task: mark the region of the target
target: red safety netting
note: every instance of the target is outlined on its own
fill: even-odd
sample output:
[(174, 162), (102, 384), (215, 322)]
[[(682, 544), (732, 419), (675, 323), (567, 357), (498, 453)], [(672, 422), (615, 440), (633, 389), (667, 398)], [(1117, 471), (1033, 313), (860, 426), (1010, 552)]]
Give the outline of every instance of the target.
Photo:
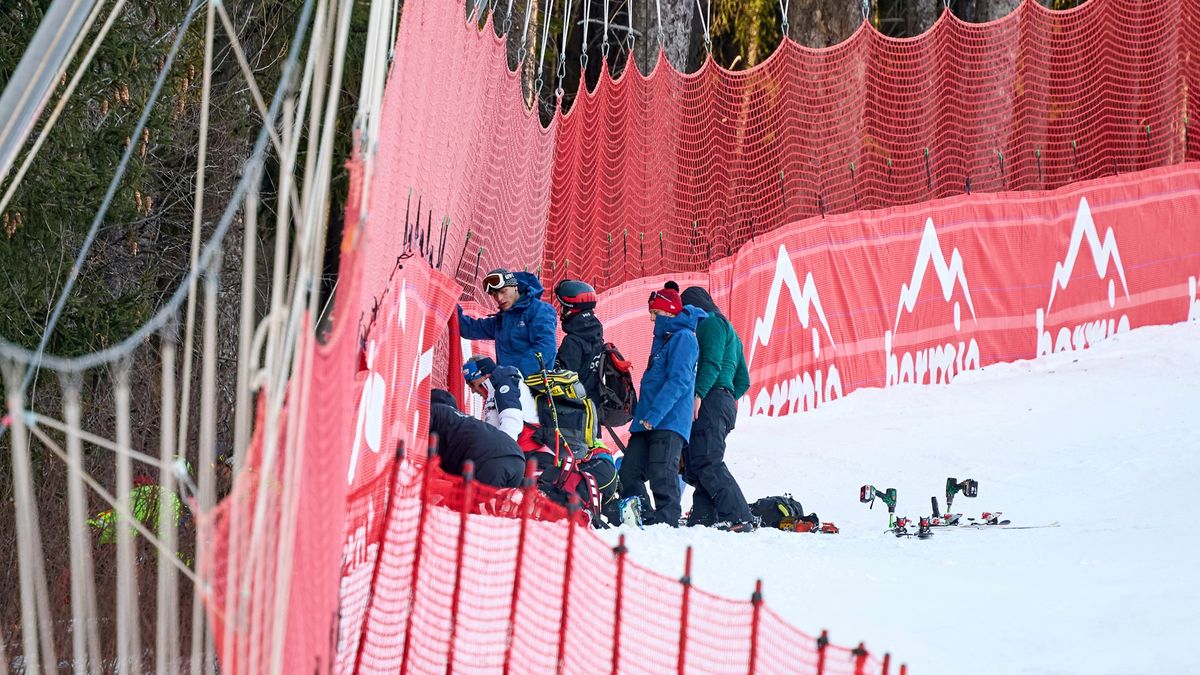
[(811, 217), (908, 204), (967, 193), (1053, 189), (1073, 182), (1200, 159), (1195, 116), (1200, 84), (1200, 1), (1091, 0), (1075, 10), (1056, 13), (1028, 0), (1001, 21), (967, 24), (946, 11), (928, 32), (911, 40), (884, 37), (865, 23), (849, 40), (828, 49), (808, 49), (786, 40), (765, 62), (748, 71), (728, 72), (709, 60), (697, 73), (680, 74), (661, 58), (649, 78), (631, 68), (615, 81), (604, 71), (594, 92), (580, 91), (569, 113), (555, 119), (556, 141), (544, 269), (548, 288), (560, 278), (582, 278), (602, 289), (652, 274), (702, 271), (751, 240), (784, 225)]
[[(492, 306), (476, 287), (480, 270), (542, 268), (547, 287), (565, 276), (585, 278), (604, 290), (597, 313), (640, 375), (650, 343), (645, 294), (667, 278), (708, 287), (744, 339), (753, 382), (740, 414), (784, 414), (810, 408), (859, 388), (908, 381), (946, 382), (967, 368), (1085, 346), (1129, 327), (1200, 317), (1200, 231), (1195, 227), (1200, 195), (1199, 146), (1186, 126), (1200, 86), (1195, 56), (1200, 1), (1094, 0), (1072, 13), (1050, 13), (1029, 2), (1003, 21), (972, 27), (946, 18), (919, 40), (888, 40), (865, 28), (832, 50), (805, 50), (789, 43), (756, 70), (730, 74), (711, 65), (688, 77), (661, 66), (653, 76), (608, 80), (545, 131), (525, 109), (499, 40), (464, 25), (462, 5), (446, 0), (407, 0), (387, 92), (365, 220), (349, 212), (333, 334), (326, 346), (302, 342), (284, 416), (269, 427), (264, 419), (234, 493), (204, 525), (210, 547), (204, 559), (223, 672), (264, 672), (270, 635), (283, 636), (284, 672), (389, 672), (464, 671), (564, 672), (881, 672), (880, 660), (799, 632), (758, 601), (719, 598), (633, 564), (550, 506), (511, 492), (464, 495), (462, 483), (424, 468), (428, 388), (450, 380), (448, 321), (460, 297), (471, 311)], [(271, 526), (255, 537), (247, 515), (260, 506), (270, 515), (296, 513), (295, 530)], [(268, 467), (263, 448), (268, 432), (291, 450)], [(226, 614), (234, 589), (253, 598), (249, 611)], [(301, 482), (296, 503), (280, 499), (283, 481)], [(534, 504), (535, 516), (522, 520), (522, 504)], [(355, 164), (351, 205), (362, 176)]]

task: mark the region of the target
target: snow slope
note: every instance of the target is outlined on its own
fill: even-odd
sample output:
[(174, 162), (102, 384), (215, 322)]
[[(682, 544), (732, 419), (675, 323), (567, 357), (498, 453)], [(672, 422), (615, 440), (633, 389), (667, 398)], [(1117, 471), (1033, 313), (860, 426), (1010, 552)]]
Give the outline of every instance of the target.
[[(951, 385), (861, 390), (813, 411), (787, 417), (742, 419), (730, 438), (729, 464), (749, 500), (790, 491), (810, 510), (842, 527), (839, 535), (801, 535), (772, 530), (740, 535), (699, 528), (620, 528), (600, 535), (613, 541), (624, 532), (633, 560), (675, 576), (681, 573), (686, 545), (695, 546), (693, 578), (698, 587), (733, 597), (750, 597), (756, 578), (763, 578), (766, 602), (798, 627), (814, 635), (826, 627), (835, 643), (852, 646), (862, 639), (873, 653), (890, 652), (915, 675), (962, 673), (1199, 673), (1200, 533), (1191, 518), (1200, 508), (1200, 323), (1192, 322), (1119, 334), (1091, 350), (990, 367), (958, 376)], [(946, 476), (979, 480), (977, 499), (956, 498), (954, 510), (968, 516), (999, 509), (1017, 525), (1061, 521), (1059, 529), (940, 532), (932, 540), (899, 539), (884, 533), (887, 511), (877, 502), (873, 511), (857, 501), (862, 483), (899, 489), (898, 514), (915, 517), (930, 512), (930, 496), (937, 495), (943, 509)]]

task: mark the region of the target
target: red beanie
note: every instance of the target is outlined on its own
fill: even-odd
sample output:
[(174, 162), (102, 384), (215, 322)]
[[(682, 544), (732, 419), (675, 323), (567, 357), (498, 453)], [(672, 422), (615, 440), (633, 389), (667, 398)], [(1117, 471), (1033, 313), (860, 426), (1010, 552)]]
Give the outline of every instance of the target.
[(673, 281), (668, 281), (661, 290), (652, 291), (648, 301), (650, 310), (661, 310), (667, 312), (672, 315), (677, 315), (683, 310), (683, 304), (680, 295), (678, 285)]

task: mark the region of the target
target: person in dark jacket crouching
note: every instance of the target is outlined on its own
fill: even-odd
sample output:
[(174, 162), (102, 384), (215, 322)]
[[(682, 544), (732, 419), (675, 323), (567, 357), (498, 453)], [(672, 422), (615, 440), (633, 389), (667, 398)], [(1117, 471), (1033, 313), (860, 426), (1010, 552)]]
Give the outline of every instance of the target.
[(707, 316), (696, 328), (699, 350), (695, 384), (694, 420), (688, 445), (684, 452), (685, 480), (694, 487), (693, 504), (687, 525), (717, 525), (736, 531), (754, 530), (754, 521), (743, 493), (725, 463), (726, 438), (735, 426), (738, 399), (748, 390), (750, 381), (741, 341), (729, 321), (719, 310), (706, 289), (694, 286), (684, 290), (681, 296), (684, 303), (706, 310)]
[(697, 324), (708, 316), (703, 310), (682, 303), (677, 284), (669, 281), (662, 289), (651, 293), (648, 303), (654, 322), (654, 336), (648, 365), (641, 379), (640, 396), (630, 425), (631, 435), (619, 473), (622, 497), (637, 496), (647, 504), (644, 482), (649, 480), (654, 499), (654, 509), (643, 519), (647, 524), (665, 523), (677, 528), (681, 514), (678, 474), (681, 452), (691, 432), (696, 363), (699, 350), (695, 331)]
[(442, 389), (433, 389), (431, 393), (430, 410), (430, 433), (438, 434), (438, 454), (442, 470), (451, 475), (462, 475), (464, 463), (468, 460), (474, 461), (476, 479), (483, 483), (497, 487), (520, 487), (525, 472), (525, 457), (515, 440), (499, 429), (459, 411), (455, 400), (450, 392)]

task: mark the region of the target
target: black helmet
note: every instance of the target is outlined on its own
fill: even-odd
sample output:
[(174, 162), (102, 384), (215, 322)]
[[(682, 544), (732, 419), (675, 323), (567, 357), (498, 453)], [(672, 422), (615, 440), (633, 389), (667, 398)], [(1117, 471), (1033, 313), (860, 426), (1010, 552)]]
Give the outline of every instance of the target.
[(554, 292), (562, 306), (562, 316), (568, 316), (575, 313), (596, 308), (597, 298), (595, 289), (584, 281), (567, 279), (559, 282), (555, 287)]

